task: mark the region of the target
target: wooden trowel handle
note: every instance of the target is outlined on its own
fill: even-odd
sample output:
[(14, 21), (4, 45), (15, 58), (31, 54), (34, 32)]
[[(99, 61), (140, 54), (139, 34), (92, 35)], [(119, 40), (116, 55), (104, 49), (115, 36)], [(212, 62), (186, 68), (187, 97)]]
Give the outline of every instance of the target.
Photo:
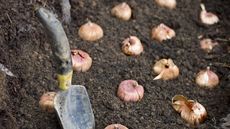
[(52, 42), (51, 41), (51, 45), (52, 51), (56, 62), (56, 68), (58, 76), (57, 76), (60, 90), (61, 89), (64, 90), (68, 89), (68, 88), (71, 84), (73, 70), (72, 69), (72, 65), (70, 49), (68, 40), (61, 23), (60, 22), (53, 13), (42, 7), (38, 9), (37, 8), (36, 13), (40, 21), (43, 25), (45, 27), (46, 31), (50, 38)]

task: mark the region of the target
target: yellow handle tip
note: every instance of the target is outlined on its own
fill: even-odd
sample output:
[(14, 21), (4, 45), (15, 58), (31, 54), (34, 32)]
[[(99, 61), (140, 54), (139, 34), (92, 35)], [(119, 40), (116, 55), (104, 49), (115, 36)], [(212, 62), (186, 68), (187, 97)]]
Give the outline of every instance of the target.
[(57, 75), (57, 79), (59, 84), (58, 84), (60, 89), (63, 90), (67, 90), (71, 84), (73, 71), (71, 71), (65, 74), (59, 74)]

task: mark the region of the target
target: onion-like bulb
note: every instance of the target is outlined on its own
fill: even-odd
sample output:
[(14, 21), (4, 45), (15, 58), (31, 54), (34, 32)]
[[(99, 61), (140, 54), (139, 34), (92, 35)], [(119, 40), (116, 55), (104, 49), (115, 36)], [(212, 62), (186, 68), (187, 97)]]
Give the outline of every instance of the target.
[(200, 4), (202, 11), (201, 10), (200, 16), (201, 22), (207, 25), (211, 25), (216, 23), (219, 22), (219, 18), (214, 14), (210, 12), (207, 12), (205, 8), (204, 4)]
[(141, 41), (135, 36), (130, 36), (129, 38), (125, 39), (122, 43), (122, 50), (126, 55), (135, 56), (140, 55), (143, 51), (143, 47)]
[(163, 79), (163, 80), (167, 80), (176, 78), (179, 74), (179, 69), (174, 63), (172, 60), (173, 59), (162, 59), (158, 61), (154, 64), (153, 68), (154, 72), (158, 74), (159, 75), (155, 77), (154, 80)]
[(217, 45), (218, 45), (218, 43), (213, 41), (214, 40), (212, 40), (208, 38), (209, 39), (203, 39), (200, 41), (200, 45), (201, 49), (202, 49), (206, 52), (208, 53), (212, 51), (213, 48)]
[(108, 125), (105, 129), (129, 129), (123, 125), (119, 124), (110, 124), (112, 125)]
[(81, 50), (75, 49), (73, 50), (71, 50), (71, 54), (72, 60), (73, 70), (79, 72), (85, 72), (89, 70), (92, 64), (92, 59), (89, 55), (89, 54)]
[(88, 22), (81, 26), (78, 32), (79, 36), (84, 40), (89, 41), (94, 41), (98, 40), (103, 37), (103, 31), (101, 27), (97, 24), (90, 21), (88, 21)]
[(132, 11), (129, 5), (125, 2), (124, 2), (120, 4), (119, 4), (112, 8), (111, 13), (112, 15), (117, 17), (118, 18), (122, 20), (127, 21), (131, 18), (132, 12)]
[(159, 6), (164, 7), (170, 9), (174, 9), (176, 6), (176, 0), (155, 0), (155, 1)]
[(120, 99), (127, 102), (134, 102), (139, 101), (143, 98), (144, 94), (144, 90), (143, 86), (140, 85), (136, 82), (138, 81), (132, 80), (125, 80), (121, 82), (118, 88), (117, 94)]
[(207, 116), (207, 112), (203, 105), (202, 105), (196, 101), (192, 100), (189, 100), (185, 97), (181, 95), (175, 95), (172, 99), (172, 105), (174, 109), (178, 112), (185, 121), (191, 125), (195, 126), (203, 122)]
[(196, 78), (196, 82), (199, 86), (207, 88), (213, 88), (217, 86), (219, 82), (219, 78), (218, 77), (214, 72), (210, 70), (210, 67), (206, 67), (208, 68), (204, 70), (202, 70), (197, 74)]
[(156, 27), (153, 28), (151, 32), (151, 38), (160, 42), (164, 41), (165, 40), (171, 39), (171, 38), (175, 37), (176, 34), (174, 30), (165, 25), (165, 24), (162, 23)]
[(40, 108), (44, 111), (50, 112), (54, 112), (54, 99), (56, 95), (56, 92), (46, 92), (48, 93), (44, 93), (41, 97), (39, 103)]

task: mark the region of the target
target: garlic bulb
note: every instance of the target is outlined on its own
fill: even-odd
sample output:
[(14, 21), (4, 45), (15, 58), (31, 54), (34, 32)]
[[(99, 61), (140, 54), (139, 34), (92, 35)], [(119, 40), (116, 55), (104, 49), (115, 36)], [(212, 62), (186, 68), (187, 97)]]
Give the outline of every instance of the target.
[(144, 95), (144, 90), (143, 86), (140, 85), (136, 82), (138, 81), (132, 80), (125, 80), (121, 82), (118, 88), (117, 94), (120, 99), (127, 102), (134, 102), (138, 101), (142, 99)]
[(129, 129), (123, 125), (119, 124), (110, 124), (112, 125), (108, 125), (105, 129)]
[(56, 96), (56, 92), (46, 92), (48, 93), (44, 93), (41, 97), (39, 103), (40, 108), (44, 111), (50, 112), (54, 112), (54, 97)]
[(159, 75), (155, 77), (154, 80), (160, 79), (167, 80), (176, 78), (179, 74), (179, 68), (173, 63), (172, 59), (162, 59), (158, 61), (154, 64), (153, 68), (154, 72), (158, 74)]
[(199, 86), (209, 88), (213, 88), (217, 86), (219, 82), (219, 78), (218, 77), (214, 72), (210, 70), (210, 66), (209, 68), (208, 66), (206, 70), (202, 70), (197, 74), (196, 78), (196, 82)]
[(207, 112), (203, 105), (193, 100), (187, 100), (187, 98), (181, 95), (175, 95), (172, 99), (172, 105), (175, 110), (180, 113), (182, 118), (191, 125), (197, 125), (203, 122), (207, 116)]
[(94, 41), (98, 40), (103, 37), (103, 32), (102, 28), (98, 25), (99, 24), (93, 23), (89, 21), (90, 22), (88, 22), (81, 26), (78, 32), (79, 36), (84, 40), (89, 41)]
[(81, 50), (75, 49), (73, 50), (71, 50), (71, 54), (72, 60), (73, 70), (76, 71), (81, 72), (85, 72), (90, 69), (90, 68), (92, 64), (92, 59), (89, 55), (89, 54)]
[(176, 0), (155, 0), (155, 1), (159, 6), (164, 7), (171, 9), (174, 9), (176, 6)]
[(214, 40), (212, 40), (208, 38), (209, 39), (203, 39), (200, 41), (200, 45), (201, 49), (202, 49), (206, 52), (208, 53), (212, 51), (213, 47), (216, 47), (214, 46), (218, 45), (218, 43), (213, 41)]
[(205, 8), (204, 4), (200, 4), (202, 11), (201, 10), (200, 16), (201, 22), (207, 25), (211, 25), (216, 23), (219, 22), (219, 18), (214, 14), (210, 12), (207, 12)]
[(151, 38), (156, 40), (160, 42), (164, 41), (165, 40), (171, 39), (171, 38), (175, 37), (176, 34), (174, 30), (165, 25), (165, 24), (162, 23), (156, 27), (153, 28), (151, 32)]
[(130, 19), (132, 14), (132, 11), (130, 7), (127, 3), (123, 2), (124, 3), (119, 4), (112, 8), (111, 13), (114, 17), (115, 16), (120, 19), (126, 21)]
[(130, 36), (130, 37), (124, 40), (122, 44), (123, 44), (122, 47), (122, 51), (127, 55), (135, 56), (140, 55), (143, 51), (143, 47), (141, 41), (135, 36)]

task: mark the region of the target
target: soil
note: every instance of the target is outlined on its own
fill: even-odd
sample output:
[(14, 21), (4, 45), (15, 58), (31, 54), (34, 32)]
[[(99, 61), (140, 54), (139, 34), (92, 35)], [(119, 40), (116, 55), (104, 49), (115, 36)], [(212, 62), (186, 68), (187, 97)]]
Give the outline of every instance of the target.
[[(127, 22), (119, 20), (111, 16), (110, 11), (113, 6), (124, 1), (120, 0), (113, 1), (105, 0), (70, 0), (72, 7), (71, 11), (72, 20), (69, 26), (65, 26), (65, 30), (69, 39), (71, 48), (76, 48), (81, 49), (89, 53), (93, 60), (93, 64), (90, 70), (84, 73), (74, 73), (73, 80), (73, 84), (80, 84), (86, 86), (92, 105), (96, 122), (96, 129), (102, 129), (112, 123), (120, 123), (127, 126), (130, 129), (187, 129), (189, 127), (174, 110), (171, 105), (171, 98), (178, 93), (198, 101), (208, 110), (208, 116), (204, 123), (200, 124), (197, 128), (204, 129), (213, 129), (220, 128), (222, 118), (227, 116), (230, 111), (230, 87), (229, 83), (230, 73), (230, 44), (230, 0), (202, 0), (208, 10), (217, 14), (220, 19), (220, 23), (210, 26), (206, 26), (200, 23), (198, 16), (200, 11), (200, 1), (196, 0), (177, 0), (178, 4), (176, 10), (170, 10), (156, 6), (153, 0), (126, 0), (133, 10), (133, 17)], [(0, 5), (0, 62), (16, 75), (16, 77), (2, 75), (0, 90), (0, 129), (61, 129), (55, 114), (42, 112), (38, 104), (40, 96), (47, 91), (58, 91), (55, 69), (55, 62), (53, 61), (49, 38), (44, 29), (36, 17), (34, 11), (35, 5), (44, 6), (56, 13), (59, 18), (61, 18), (61, 8), (58, 0), (1, 0)], [(134, 79), (144, 86), (145, 92), (144, 98), (140, 102), (134, 103), (127, 103), (123, 102), (117, 97), (116, 93), (119, 83), (126, 79)], [(172, 58), (174, 62), (180, 69), (180, 75), (177, 79), (166, 81), (152, 79), (157, 75), (152, 70), (153, 63), (162, 58)], [(104, 37), (100, 40), (93, 43), (81, 40), (77, 33), (80, 25), (84, 24), (88, 19), (102, 26), (104, 33)], [(212, 70), (219, 76), (220, 82), (217, 88), (210, 90), (201, 88), (196, 85), (194, 79), (199, 70), (206, 68), (210, 64)], [(144, 53), (137, 57), (131, 57), (124, 55), (121, 51), (121, 41), (131, 35), (139, 37), (144, 46)], [(161, 23), (165, 23), (176, 31), (176, 37), (171, 40), (165, 41), (161, 43), (151, 40), (149, 35), (151, 28)], [(211, 38), (219, 42), (219, 44), (209, 55), (199, 48), (199, 35)]]

